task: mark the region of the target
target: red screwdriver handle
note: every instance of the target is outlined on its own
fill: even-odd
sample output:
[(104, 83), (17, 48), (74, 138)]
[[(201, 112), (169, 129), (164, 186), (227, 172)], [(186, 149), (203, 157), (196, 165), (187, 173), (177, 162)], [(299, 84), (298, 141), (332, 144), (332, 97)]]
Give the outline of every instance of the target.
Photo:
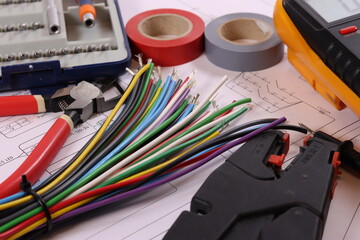
[(40, 95), (21, 95), (17, 96), (6, 96), (0, 97), (0, 116), (10, 116), (17, 115), (32, 114), (41, 112), (45, 112), (45, 105), (43, 97)]
[(52, 125), (52, 126), (48, 132), (47, 132), (28, 157), (13, 174), (8, 177), (5, 181), (0, 184), (0, 199), (11, 195), (21, 191), (20, 188), (21, 176), (25, 175), (30, 183), (33, 184), (38, 180), (52, 161), (59, 151), (68, 137), (73, 127), (73, 123), (70, 117), (64, 114)]

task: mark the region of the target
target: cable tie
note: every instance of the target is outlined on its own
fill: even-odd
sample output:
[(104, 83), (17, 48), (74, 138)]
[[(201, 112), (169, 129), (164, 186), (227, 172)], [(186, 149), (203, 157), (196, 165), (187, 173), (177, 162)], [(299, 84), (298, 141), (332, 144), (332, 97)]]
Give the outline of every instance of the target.
[(32, 188), (31, 184), (27, 179), (26, 175), (22, 175), (22, 181), (20, 184), (20, 189), (26, 193), (33, 196), (37, 201), (41, 207), (42, 207), (44, 212), (47, 219), (47, 231), (49, 234), (52, 230), (53, 224), (50, 211), (43, 198), (35, 192)]

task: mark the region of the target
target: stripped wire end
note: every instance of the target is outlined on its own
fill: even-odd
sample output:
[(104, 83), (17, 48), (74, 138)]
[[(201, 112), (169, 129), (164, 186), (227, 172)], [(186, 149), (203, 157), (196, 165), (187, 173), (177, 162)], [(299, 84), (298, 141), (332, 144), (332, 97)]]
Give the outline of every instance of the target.
[(311, 135), (314, 135), (316, 133), (314, 131), (304, 124), (302, 123), (298, 123), (300, 127), (302, 127), (306, 129)]
[(192, 78), (193, 78), (197, 71), (195, 68), (190, 74), (188, 77), (190, 81)]
[(158, 78), (161, 79), (162, 79), (162, 75), (161, 68), (160, 66), (157, 66), (156, 71), (158, 75)]
[(176, 81), (180, 78), (180, 75), (178, 71), (177, 70), (176, 71), (174, 67), (172, 74), (171, 73), (171, 78)]
[(218, 131), (221, 133), (222, 131), (226, 129), (229, 125), (229, 123), (226, 123), (222, 122), (223, 125), (221, 127)]
[(211, 103), (212, 103), (213, 111), (214, 112), (218, 111), (218, 106), (215, 100), (212, 100)]
[(142, 53), (138, 53), (140, 54), (136, 54), (135, 57), (137, 58), (139, 65), (140, 68), (144, 67), (143, 66)]
[(196, 79), (193, 79), (188, 83), (187, 88), (193, 88), (196, 84)]
[(246, 104), (246, 106), (247, 110), (248, 108), (248, 111), (253, 109), (254, 105), (250, 103)]
[(193, 104), (197, 104), (200, 94), (199, 93), (195, 95), (197, 96), (194, 96), (191, 103)]
[(218, 93), (217, 92), (215, 93), (210, 97), (209, 101), (211, 101), (211, 102), (217, 97)]
[(126, 67), (125, 70), (130, 74), (133, 76), (136, 74), (131, 70), (131, 69)]

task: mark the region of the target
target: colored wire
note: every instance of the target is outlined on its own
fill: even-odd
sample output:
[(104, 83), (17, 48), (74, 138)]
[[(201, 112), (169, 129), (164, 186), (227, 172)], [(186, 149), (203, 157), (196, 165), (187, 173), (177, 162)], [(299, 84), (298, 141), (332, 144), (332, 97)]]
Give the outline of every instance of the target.
[[(117, 128), (122, 130), (120, 131), (115, 131), (119, 133), (115, 138), (112, 143), (107, 146), (102, 153), (97, 155), (96, 159), (102, 159), (100, 160), (95, 160), (98, 162), (91, 169), (87, 171), (88, 172), (81, 177), (83, 178), (86, 176), (95, 169), (102, 164), (108, 160), (107, 156), (111, 154), (112, 150), (116, 145), (119, 146), (123, 140), (125, 136), (129, 133), (131, 129), (135, 124), (145, 110), (145, 104), (144, 104), (140, 107), (141, 104), (150, 100), (149, 98), (144, 98), (148, 92), (146, 89), (150, 91), (148, 81), (149, 83), (150, 76), (149, 72), (153, 70), (150, 68), (147, 76), (144, 82), (146, 83), (140, 95), (140, 98), (138, 102), (134, 107), (132, 112), (128, 117), (128, 121), (124, 122), (121, 126), (114, 126)], [(137, 109), (138, 111), (138, 115), (135, 115)], [(146, 96), (150, 96), (149, 94)]]
[[(84, 169), (84, 164), (85, 166), (87, 160), (92, 156), (93, 152), (97, 150), (99, 146), (98, 144), (98, 147), (94, 147), (90, 153), (84, 158), (83, 162), (77, 166), (71, 174), (70, 174), (59, 183), (58, 183), (57, 187), (50, 190), (42, 195), (42, 199), (46, 200), (50, 199), (52, 196), (48, 196), (48, 194), (56, 195), (58, 191), (59, 192), (60, 192), (70, 184), (72, 184), (74, 180), (72, 182), (70, 181), (67, 182), (67, 185), (62, 185), (63, 181), (65, 181), (72, 177), (78, 170), (78, 168), (82, 168), (83, 171)], [(24, 209), (20, 211), (17, 209), (21, 209), (30, 204), (37, 206), (37, 203), (34, 199), (33, 201), (29, 201), (26, 203), (21, 204), (14, 208), (10, 209), (12, 211), (3, 211), (2, 210), (1, 215), (7, 218), (3, 220), (9, 220), (11, 216), (13, 218), (14, 218), (18, 215), (20, 215), (29, 208)], [(134, 91), (132, 91), (130, 96), (130, 100), (135, 96), (137, 91), (136, 89), (139, 85), (139, 81), (135, 84)], [(71, 165), (67, 164), (66, 165), (54, 175), (59, 176), (67, 167)], [(121, 124), (119, 123), (123, 120), (121, 117), (116, 120), (116, 124), (112, 125)], [(80, 154), (81, 150), (70, 162), (74, 162)], [(36, 190), (40, 188), (43, 183), (49, 182), (50, 178), (40, 184), (39, 188), (36, 188)], [(17, 214), (13, 215), (10, 216), (10, 212), (18, 211)], [(102, 138), (98, 143), (99, 145), (103, 144)], [(90, 143), (93, 138), (91, 139), (90, 139), (86, 146)], [(149, 70), (151, 70), (152, 69), (152, 65), (151, 64)], [(128, 104), (127, 107), (130, 106), (130, 108), (132, 104)], [(107, 133), (104, 133), (104, 137)], [(84, 146), (82, 150), (86, 148)]]
[[(305, 130), (300, 128), (301, 133), (302, 132), (305, 132), (306, 134), (306, 130), (304, 131)], [(298, 130), (299, 130), (299, 128), (295, 129)], [(243, 128), (245, 127), (247, 126), (243, 126)], [(234, 132), (234, 130), (231, 131)], [(280, 125), (279, 127), (281, 127)], [(271, 119), (270, 118), (270, 120), (271, 120)], [(263, 120), (263, 122), (264, 122), (264, 121)], [(265, 120), (265, 122), (266, 122), (266, 121)], [(258, 121), (258, 123), (259, 123), (259, 122)], [(229, 132), (230, 132), (230, 131), (229, 130)]]
[[(172, 141), (173, 142), (189, 133), (190, 133), (190, 136), (194, 136), (195, 133), (199, 134), (201, 132), (194, 131), (201, 126), (208, 124), (207, 126), (201, 129), (201, 131), (205, 131), (206, 127), (209, 128), (217, 124), (222, 121), (222, 119), (213, 121), (216, 117), (229, 109), (241, 104), (251, 101), (248, 99), (244, 99), (228, 105), (216, 113), (213, 114), (202, 121), (196, 124), (187, 130)], [(73, 193), (71, 196), (73, 196), (89, 189), (101, 183), (117, 170), (121, 168), (129, 163), (133, 160), (132, 154), (121, 161), (105, 172), (104, 172), (96, 178), (86, 184)], [(123, 155), (124, 155), (125, 150), (112, 158), (109, 162), (115, 161)], [(93, 176), (89, 175), (89, 179), (96, 175), (94, 172)], [(103, 172), (101, 168), (96, 171)], [(164, 134), (160, 136), (167, 135), (168, 134)], [(104, 164), (102, 167), (105, 167)]]
[[(171, 99), (164, 110), (156, 120), (149, 126), (148, 130), (143, 132), (143, 134), (138, 137), (141, 137), (145, 135), (145, 134), (155, 127), (159, 125), (163, 119), (167, 117), (165, 116), (171, 114), (171, 111), (170, 111), (177, 100), (182, 96), (185, 91), (185, 90), (190, 88), (190, 84), (193, 84), (191, 83), (189, 84), (183, 84), (175, 93), (172, 97)], [(186, 83), (186, 82), (187, 81), (183, 82)], [(187, 79), (189, 79), (188, 77)]]
[[(131, 92), (139, 77), (151, 66), (148, 64), (141, 69), (139, 71), (136, 75), (133, 80), (129, 85), (125, 92), (109, 115), (109, 116), (94, 137), (90, 144), (84, 150), (69, 168), (68, 168), (57, 178), (48, 185), (42, 189), (38, 191), (39, 196), (40, 195), (55, 186), (59, 181), (70, 173), (85, 157), (96, 144), (99, 140), (101, 136), (105, 131), (107, 127), (117, 112), (123, 104)], [(27, 196), (20, 199), (0, 205), (0, 210), (4, 210), (30, 200), (33, 197)]]
[[(17, 224), (27, 218), (32, 216), (33, 215), (38, 213), (41, 212), (42, 209), (38, 207), (36, 208), (35, 208), (30, 211), (23, 213), (23, 215), (17, 218), (12, 220), (0, 227), (0, 232), (2, 232), (4, 228), (8, 228), (16, 224)], [(79, 183), (75, 183), (75, 184), (71, 186), (56, 196), (52, 199), (47, 202), (47, 205), (50, 206), (54, 205), (55, 203), (59, 201), (65, 197), (75, 189)], [(185, 103), (183, 108), (185, 108)]]
[[(92, 181), (91, 187), (96, 185), (106, 179), (110, 174), (114, 173), (118, 169), (123, 166), (122, 163), (129, 163), (144, 153), (155, 147), (155, 146), (159, 144), (169, 136), (173, 135), (177, 130), (185, 125), (189, 120), (193, 120), (193, 117), (196, 116), (199, 111), (203, 110), (203, 106), (209, 105), (209, 101), (213, 96), (218, 89), (228, 80), (227, 76), (224, 76), (221, 81), (213, 90), (207, 97), (203, 102), (196, 107), (193, 112), (186, 117), (180, 122), (176, 124), (159, 137), (134, 152), (121, 161), (121, 165), (115, 165)], [(114, 156), (114, 161), (119, 158), (126, 153), (123, 153), (129, 149), (124, 149), (126, 150)]]
[[(145, 176), (165, 166), (176, 159), (176, 158), (181, 156), (187, 152), (208, 141), (221, 133), (217, 131), (191, 148), (186, 151), (175, 158), (168, 160), (168, 161), (157, 166), (130, 177), (122, 181), (117, 184), (118, 185), (123, 182), (128, 183), (126, 182), (133, 183), (129, 180), (140, 180), (142, 176)], [(77, 203), (69, 207), (69, 205), (79, 201), (79, 197), (72, 198), (71, 200), (67, 200), (56, 205), (50, 208), (51, 213), (52, 212), (59, 210), (57, 209), (66, 208), (66, 211), (69, 211), (76, 207), (78, 207), (94, 199), (94, 195), (97, 195), (106, 191), (103, 187), (100, 191), (92, 191), (93, 195), (92, 193), (90, 197), (91, 198), (85, 197), (80, 198), (81, 203)], [(27, 220), (21, 224), (6, 233), (6, 235), (13, 234), (23, 228), (25, 231), (29, 231), (33, 228), (38, 226), (47, 221), (45, 217), (40, 221), (36, 222), (38, 223), (32, 227), (28, 227), (29, 222), (33, 222), (42, 217), (43, 213), (42, 212), (31, 218)], [(65, 211), (61, 210), (55, 214), (52, 214), (52, 218), (55, 218), (63, 214)], [(118, 188), (112, 184), (111, 189)], [(0, 234), (0, 238), (5, 236)], [(88, 192), (86, 196), (90, 195)], [(107, 190), (111, 190), (108, 187)], [(87, 201), (81, 201), (85, 199)]]
[[(177, 158), (174, 158), (170, 160), (155, 167), (145, 171), (140, 174), (135, 175), (129, 178), (124, 180), (125, 181), (127, 181), (149, 173), (154, 171), (164, 166), (173, 161)], [(179, 155), (180, 156), (182, 155), (201, 144), (213, 138), (219, 134), (219, 132), (216, 132), (197, 144), (193, 147), (189, 149), (185, 152)], [(58, 207), (56, 207), (55, 206), (49, 209), (52, 211), (54, 210), (52, 209), (58, 209)], [(52, 213), (52, 217), (54, 218), (58, 216), (59, 216), (59, 214), (53, 215)], [(26, 223), (21, 224), (22, 226), (27, 224), (30, 221), (26, 221)], [(63, 207), (65, 203), (61, 202), (60, 205), (61, 206)], [(40, 217), (38, 216), (34, 217), (32, 217), (32, 219), (36, 219)], [(46, 221), (46, 218), (42, 220), (42, 222)], [(76, 204), (77, 208), (79, 205), (80, 204)], [(40, 215), (41, 217), (42, 213), (41, 213), (37, 215)], [(16, 229), (20, 228), (18, 227), (14, 228)], [(91, 199), (86, 202), (93, 200)], [(95, 194), (99, 194), (99, 191), (98, 193)], [(84, 202), (81, 203), (84, 204)], [(59, 204), (57, 205), (58, 206), (59, 206)], [(37, 223), (40, 224), (42, 223)], [(14, 231), (13, 229), (12, 232)], [(67, 202), (69, 202), (68, 200)]]
[[(104, 189), (105, 185), (113, 186), (116, 182), (137, 179), (130, 184), (134, 186), (144, 179), (138, 176), (149, 176), (151, 172), (158, 171), (177, 161), (182, 156), (198, 147), (200, 141), (210, 142), (216, 136), (212, 135), (226, 124), (236, 118), (244, 112), (245, 108), (225, 116), (220, 116), (241, 103), (237, 102), (227, 106), (196, 123), (191, 123), (204, 111), (204, 107), (209, 105), (209, 101), (217, 90), (227, 79), (223, 78), (221, 82), (208, 97), (195, 108), (193, 103), (187, 106), (188, 100), (184, 100), (190, 91), (187, 85), (178, 81), (169, 80), (168, 87), (164, 85), (164, 95), (160, 96), (162, 92), (156, 96), (154, 87), (146, 84), (141, 81), (137, 91), (146, 92), (146, 97), (137, 97), (124, 107), (124, 101), (116, 111), (127, 109), (136, 102), (136, 109), (132, 109), (132, 113), (126, 115), (116, 136), (114, 136), (115, 127), (107, 125), (99, 138), (97, 135), (84, 150), (89, 154), (81, 160), (82, 168), (77, 168), (79, 164), (67, 175), (61, 179), (62, 173), (38, 192), (43, 191), (49, 185), (53, 184), (53, 188), (43, 193), (47, 206), (51, 208), (69, 200), (60, 202), (63, 198), (74, 196), (93, 184), (96, 189)], [(31, 204), (7, 218), (0, 220), (0, 232), (22, 228), (15, 237), (33, 229), (34, 225), (24, 227), (23, 223), (43, 213), (41, 208)], [(71, 208), (62, 209), (62, 214), (79, 207), (86, 203), (90, 205), (121, 195), (124, 190), (117, 190), (113, 189), (112, 192), (99, 194), (72, 204)], [(180, 164), (157, 178), (155, 183), (174, 174), (175, 169), (185, 168), (196, 160)], [(104, 152), (118, 148), (118, 152), (107, 160), (103, 161)], [(205, 156), (215, 151), (222, 145), (215, 145), (203, 150)], [(135, 159), (139, 161), (112, 175), (113, 173), (127, 164), (132, 163)], [(94, 141), (100, 142), (105, 143), (100, 148), (97, 144), (91, 147)], [(116, 138), (122, 134), (121, 142), (115, 144)], [(136, 81), (144, 77), (144, 71), (138, 75)], [(83, 153), (69, 166), (71, 167), (80, 159)], [(134, 93), (135, 84), (132, 88), (130, 96)], [(96, 184), (100, 177), (106, 177)], [(180, 151), (190, 147), (185, 153)], [(88, 176), (80, 180), (88, 171)], [(171, 160), (163, 162), (169, 156)], [(69, 186), (63, 191), (57, 190)], [(163, 141), (170, 137), (171, 141)], [(157, 166), (151, 167), (156, 162)], [(158, 145), (162, 147), (154, 149)], [(181, 104), (180, 109), (176, 108)], [(30, 200), (23, 203), (30, 203)], [(117, 118), (114, 123), (118, 123)], [(176, 157), (171, 156), (176, 153)], [(21, 211), (22, 216), (18, 216)], [(151, 87), (154, 91), (150, 92)], [(149, 182), (145, 184), (154, 184)]]
[(130, 175), (138, 172), (142, 170), (146, 167), (154, 163), (163, 157), (175, 152), (196, 142), (210, 135), (214, 132), (218, 130), (228, 123), (247, 111), (247, 108), (243, 108), (238, 111), (234, 113), (229, 116), (224, 116), (200, 128), (195, 130), (181, 138), (162, 149), (155, 154), (150, 157), (143, 160), (117, 173), (110, 179), (98, 185), (96, 188), (108, 185), (120, 180)]
[[(53, 194), (52, 195), (43, 197), (45, 199), (43, 200), (48, 200), (53, 197), (54, 197), (54, 195), (58, 194), (59, 190), (60, 192), (70, 185), (73, 181), (74, 182), (74, 179), (71, 183), (70, 181), (67, 185), (61, 187), (53, 188), (58, 191)], [(25, 212), (29, 211), (29, 207), (27, 208), (20, 210), (22, 211), (17, 212), (17, 215), (21, 215)], [(5, 218), (4, 221), (9, 221), (9, 220), (14, 218), (16, 216), (9, 216)], [(35, 206), (37, 207), (37, 205), (35, 202)], [(30, 205), (30, 209), (35, 207), (31, 207)]]
[[(285, 121), (285, 118), (281, 118), (273, 122), (250, 133), (243, 137), (227, 144), (205, 158), (198, 162), (185, 169), (179, 171), (166, 177), (154, 182), (123, 193), (117, 195), (82, 207), (80, 207), (70, 212), (63, 215), (55, 220), (55, 222), (61, 221), (65, 219), (70, 218), (83, 213), (121, 200), (128, 197), (133, 196), (156, 187), (180, 177), (198, 168), (220, 154), (228, 150), (237, 145), (249, 140), (256, 135), (269, 129), (276, 125), (281, 123)], [(27, 232), (19, 232), (18, 235), (21, 236)], [(162, 169), (157, 172), (163, 171)]]

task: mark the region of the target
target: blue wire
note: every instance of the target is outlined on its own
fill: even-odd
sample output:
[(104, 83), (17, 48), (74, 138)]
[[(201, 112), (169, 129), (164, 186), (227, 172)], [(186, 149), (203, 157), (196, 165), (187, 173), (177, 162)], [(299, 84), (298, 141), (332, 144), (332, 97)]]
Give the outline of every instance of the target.
[[(92, 203), (103, 200), (107, 198), (111, 197), (122, 192), (123, 190), (123, 188), (119, 188), (121, 189), (117, 190), (114, 192), (109, 193), (96, 199), (90, 202)], [(216, 148), (225, 144), (224, 142), (223, 144), (219, 144), (204, 150), (200, 152), (188, 159), (189, 160), (193, 159), (203, 154)], [(144, 186), (148, 184), (152, 183), (156, 181), (158, 181), (167, 176), (174, 173), (169, 173), (162, 175), (158, 177), (157, 178), (152, 180), (145, 184), (144, 185)]]
[(196, 105), (192, 103), (190, 104), (189, 104), (180, 117), (176, 122), (177, 123), (179, 122), (192, 112), (195, 106)]
[[(23, 192), (19, 192), (17, 193), (12, 195), (4, 198), (0, 199), (0, 204), (4, 204), (18, 199), (24, 197), (26, 194)], [(253, 126), (245, 129), (241, 131), (239, 132), (241, 132), (249, 130), (254, 130), (263, 126), (267, 124), (261, 124), (259, 125)], [(216, 146), (203, 151), (193, 157), (194, 158), (207, 151), (209, 151), (215, 148), (216, 147), (220, 146), (220, 144)], [(84, 175), (81, 179), (87, 175), (94, 170), (89, 170), (89, 172)], [(33, 188), (37, 187), (37, 186), (42, 183), (40, 182), (33, 186)], [(183, 114), (184, 116), (184, 113)]]
[(112, 157), (122, 150), (134, 139), (148, 126), (153, 122), (163, 109), (170, 98), (172, 92), (175, 87), (175, 81), (170, 81), (172, 80), (168, 78), (166, 82), (162, 92), (161, 91), (161, 95), (166, 95), (158, 98), (159, 99), (156, 103), (157, 107), (157, 110), (152, 113), (152, 114), (145, 118), (139, 126), (123, 141), (107, 155), (94, 166), (81, 178), (78, 180), (81, 180), (107, 161)]
[(163, 102), (163, 98), (165, 98), (165, 94), (168, 90), (168, 89), (170, 82), (173, 84), (175, 84), (176, 83), (171, 80), (171, 77), (168, 76), (166, 80), (163, 88), (160, 95), (157, 100), (154, 106), (151, 110), (147, 116), (147, 117), (152, 115), (158, 108)]
[[(29, 195), (24, 192), (20, 192), (16, 193), (7, 197), (0, 199), (0, 204), (4, 204), (18, 199), (23, 197), (27, 195)], [(32, 186), (33, 189), (42, 183), (43, 181), (37, 183)]]

